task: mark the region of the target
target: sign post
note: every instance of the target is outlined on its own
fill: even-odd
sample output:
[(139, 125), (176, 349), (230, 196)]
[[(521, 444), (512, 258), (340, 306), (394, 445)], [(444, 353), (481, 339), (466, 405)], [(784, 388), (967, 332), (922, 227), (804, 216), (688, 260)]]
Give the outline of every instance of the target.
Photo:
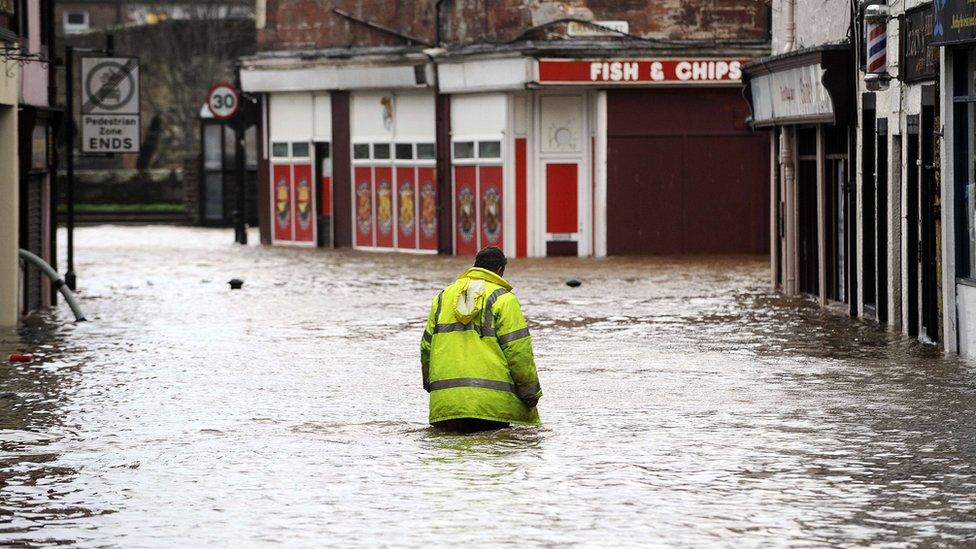
[(110, 57), (83, 57), (81, 61), (82, 153), (138, 153), (140, 149), (140, 115), (139, 62), (137, 58)]
[(207, 106), (214, 118), (223, 122), (231, 124), (234, 130), (235, 142), (235, 169), (237, 176), (236, 206), (234, 214), (235, 236), (235, 243), (247, 245), (246, 218), (246, 186), (244, 134), (246, 121), (241, 112), (241, 95), (238, 88), (228, 83), (224, 82), (216, 85), (208, 93)]

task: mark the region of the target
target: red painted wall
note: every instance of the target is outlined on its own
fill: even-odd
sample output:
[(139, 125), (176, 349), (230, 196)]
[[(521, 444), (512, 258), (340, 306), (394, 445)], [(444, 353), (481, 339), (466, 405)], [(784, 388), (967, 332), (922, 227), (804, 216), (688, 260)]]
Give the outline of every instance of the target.
[(527, 140), (523, 138), (515, 138), (515, 145), (516, 209), (516, 257), (523, 257), (527, 256)]
[(744, 122), (749, 110), (738, 88), (625, 90), (608, 90), (607, 244), (609, 254), (768, 253), (768, 178), (769, 154), (768, 136), (751, 132)]

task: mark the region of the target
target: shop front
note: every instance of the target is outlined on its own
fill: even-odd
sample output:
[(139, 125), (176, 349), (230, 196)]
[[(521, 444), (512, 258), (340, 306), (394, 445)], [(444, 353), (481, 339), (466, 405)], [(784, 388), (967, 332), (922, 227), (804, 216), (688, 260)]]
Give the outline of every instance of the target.
[(859, 206), (854, 187), (852, 103), (849, 82), (851, 66), (849, 45), (837, 45), (814, 48), (759, 60), (745, 67), (747, 94), (752, 106), (752, 123), (756, 128), (770, 128), (768, 147), (774, 160), (770, 170), (770, 207), (771, 269), (773, 286), (787, 295), (804, 294), (816, 297), (824, 306), (831, 302), (856, 303), (855, 252), (858, 248), (855, 228)]
[(935, 2), (932, 24), (932, 44), (942, 47), (942, 67), (939, 87), (944, 139), (941, 150), (941, 193), (943, 274), (943, 302), (944, 344), (947, 351), (976, 356), (976, 169), (976, 102), (976, 6), (968, 1)]
[(765, 182), (769, 151), (765, 139), (747, 127), (748, 106), (741, 96), (741, 69), (751, 56), (747, 50), (723, 57), (570, 58), (522, 53), (507, 56), (449, 55), (431, 62), (414, 60), (364, 67), (340, 62), (307, 68), (282, 68), (280, 59), (248, 61), (241, 77), (245, 90), (267, 94), (261, 136), (267, 165), (267, 241), (279, 245), (341, 245), (367, 251), (472, 255), (485, 246), (499, 246), (511, 257), (604, 256), (608, 254), (765, 253), (769, 242), (765, 229), (768, 204)]
[(433, 71), (425, 56), (404, 53), (385, 58), (312, 60), (301, 58), (254, 59), (247, 62), (241, 76), (243, 90), (263, 95), (259, 142), (259, 207), (268, 212), (261, 216), (262, 242), (278, 245), (313, 247), (349, 246), (357, 249), (421, 253), (438, 251), (438, 187), (435, 165), (435, 95), (432, 90)]
[(941, 286), (939, 271), (942, 263), (939, 247), (941, 236), (940, 194), (937, 168), (939, 133), (937, 95), (939, 71), (939, 50), (931, 45), (933, 29), (933, 4), (927, 3), (908, 10), (901, 16), (899, 74), (900, 86), (893, 86), (891, 91), (903, 98), (899, 103), (892, 97), (889, 104), (903, 104), (904, 173), (902, 177), (904, 222), (903, 243), (904, 271), (902, 275), (904, 329), (907, 334), (929, 343), (937, 343), (942, 341), (941, 305), (939, 297)]
[[(438, 63), (440, 91), (451, 96), (451, 128), (455, 254), (468, 255), (486, 245), (499, 245), (513, 256), (598, 256), (640, 253), (765, 253), (768, 241), (764, 230), (767, 208), (765, 181), (768, 157), (766, 141), (746, 127), (748, 107), (741, 97), (741, 68), (750, 56), (743, 52), (727, 57), (564, 58), (540, 55), (485, 59), (459, 57)], [(492, 69), (486, 73), (477, 70), (488, 63)]]

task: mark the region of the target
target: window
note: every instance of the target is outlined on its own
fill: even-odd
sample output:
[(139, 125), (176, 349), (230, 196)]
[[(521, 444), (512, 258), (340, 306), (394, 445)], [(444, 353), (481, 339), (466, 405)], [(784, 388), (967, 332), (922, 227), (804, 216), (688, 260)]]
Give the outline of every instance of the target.
[(32, 151), (31, 170), (48, 170), (48, 142), (47, 125), (46, 121), (41, 121), (36, 124), (32, 134)]
[(955, 176), (955, 190), (956, 262), (956, 273), (958, 277), (971, 279), (976, 278), (976, 199), (976, 103), (973, 96), (976, 92), (976, 85), (971, 77), (976, 58), (972, 51), (964, 52), (958, 49), (954, 55), (953, 69), (954, 119), (954, 142), (956, 163)]
[(74, 34), (87, 32), (90, 28), (90, 24), (89, 13), (86, 11), (65, 11), (63, 18), (63, 25), (65, 34)]
[(421, 160), (436, 160), (436, 149), (434, 143), (417, 143), (417, 158)]
[(272, 145), (272, 158), (286, 158), (289, 156), (288, 151), (288, 144), (283, 142), (273, 142)]
[(353, 158), (361, 160), (368, 159), (370, 158), (370, 146), (367, 144), (353, 144)]
[(408, 160), (413, 159), (413, 144), (396, 144), (395, 147), (396, 159), (401, 160)]
[(245, 153), (246, 169), (256, 169), (258, 160), (257, 155), (257, 143), (256, 126), (251, 126), (245, 130)]
[(292, 148), (291, 152), (293, 157), (306, 158), (310, 156), (310, 147), (309, 143), (305, 142), (292, 142)]
[(457, 159), (473, 159), (475, 156), (474, 142), (456, 142), (454, 145), (454, 157)]
[(16, 10), (17, 0), (0, 0), (0, 41), (5, 40), (13, 40), (17, 34), (17, 25)]
[[(206, 170), (218, 170), (222, 169), (222, 146), (221, 124), (210, 123), (204, 125), (204, 142), (203, 146), (204, 166)], [(273, 145), (275, 148), (278, 144)]]
[(390, 159), (390, 145), (386, 143), (382, 144), (378, 143), (373, 145), (373, 149), (374, 159)]
[(501, 158), (501, 141), (483, 141), (479, 143), (479, 158)]

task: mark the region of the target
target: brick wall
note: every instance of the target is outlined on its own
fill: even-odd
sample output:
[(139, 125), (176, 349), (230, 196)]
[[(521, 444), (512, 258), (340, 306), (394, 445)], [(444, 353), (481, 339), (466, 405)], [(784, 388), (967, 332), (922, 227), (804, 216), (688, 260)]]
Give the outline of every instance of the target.
[[(557, 25), (551, 32), (540, 31), (526, 33), (534, 27), (567, 18), (590, 20), (627, 20), (632, 34), (649, 39), (693, 40), (764, 40), (769, 38), (770, 0), (445, 0), (442, 5), (442, 32), (444, 41), (452, 45), (482, 42), (507, 42), (521, 38), (557, 39), (563, 36)], [(344, 47), (355, 46), (392, 46), (408, 44), (405, 40), (348, 20), (333, 12), (335, 7), (357, 18), (369, 21), (430, 43), (434, 42), (435, 0), (325, 0), (267, 0), (266, 26), (258, 31), (259, 48), (266, 50)]]

